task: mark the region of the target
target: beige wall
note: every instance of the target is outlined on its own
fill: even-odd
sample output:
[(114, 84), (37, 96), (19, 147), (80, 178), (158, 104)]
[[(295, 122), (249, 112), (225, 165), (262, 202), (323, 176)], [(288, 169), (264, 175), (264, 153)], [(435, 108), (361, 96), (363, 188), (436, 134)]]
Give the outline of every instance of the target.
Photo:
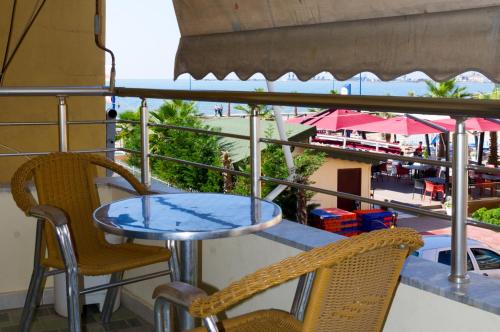
[[(370, 178), (371, 174), (371, 165), (369, 164), (327, 157), (324, 164), (311, 176), (311, 180), (316, 183), (312, 185), (322, 188), (337, 191), (338, 169), (344, 169), (361, 168), (362, 177), (361, 182), (361, 196), (369, 198), (370, 196), (371, 180)], [(312, 198), (311, 203), (319, 204), (323, 207), (337, 207), (337, 197), (320, 193), (316, 193)], [(361, 208), (369, 208), (369, 204), (363, 203)]]
[[(57, 86), (104, 85), (104, 54), (94, 46), (93, 21), (95, 5), (94, 1), (69, 0), (49, 0), (45, 5), (22, 44), (6, 74), (3, 86)], [(26, 152), (37, 151), (56, 151), (58, 147), (57, 127), (29, 127), (0, 127), (0, 153), (11, 153), (15, 150)], [(6, 98), (0, 97), (0, 122), (13, 121), (57, 121), (57, 97), (28, 97)], [(68, 120), (105, 119), (104, 97), (70, 97), (68, 101)], [(69, 130), (69, 148), (74, 150), (105, 147), (105, 128), (101, 124), (93, 126), (71, 126)], [(12, 38), (12, 42), (16, 43), (38, 0), (19, 0)], [(12, 0), (0, 1), (0, 62), (7, 42)], [(25, 158), (1, 158), (0, 183), (8, 182), (12, 173)]]

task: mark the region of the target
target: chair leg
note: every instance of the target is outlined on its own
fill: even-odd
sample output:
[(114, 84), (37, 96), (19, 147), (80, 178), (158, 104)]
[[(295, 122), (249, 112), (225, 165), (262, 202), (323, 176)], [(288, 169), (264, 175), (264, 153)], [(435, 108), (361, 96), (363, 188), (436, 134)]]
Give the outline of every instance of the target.
[(81, 321), (79, 299), (78, 265), (71, 241), (70, 233), (67, 224), (54, 226), (61, 252), (62, 253), (65, 266), (67, 293), (68, 323), (69, 332), (81, 332)]
[(66, 272), (67, 294), (68, 321), (69, 327), (69, 331), (73, 332), (77, 332), (81, 331), (81, 318), (80, 314), (79, 291), (79, 283), (77, 269), (69, 268)]
[[(101, 319), (102, 324), (106, 324), (110, 322), (117, 296), (119, 292), (120, 287), (113, 287), (107, 289), (106, 295), (102, 310)], [(114, 283), (122, 280), (123, 278), (124, 271), (120, 271), (112, 274), (110, 279), (110, 283)]]
[(166, 246), (171, 252), (172, 256), (168, 264), (171, 271), (171, 281), (180, 281), (180, 277), (179, 273), (180, 273), (178, 253), (177, 251), (176, 242), (172, 240), (168, 240), (170, 241), (167, 241)]
[(30, 326), (34, 316), (34, 314), (41, 301), (42, 296), (44, 287), (43, 287), (45, 280), (45, 273), (46, 269), (40, 265), (36, 265), (33, 271), (24, 306), (20, 321), (20, 325), (19, 330), (23, 332), (29, 331)]
[(167, 302), (164, 298), (160, 297), (156, 299), (154, 307), (154, 332), (170, 332), (172, 327), (171, 314), (170, 310), (171, 304)]

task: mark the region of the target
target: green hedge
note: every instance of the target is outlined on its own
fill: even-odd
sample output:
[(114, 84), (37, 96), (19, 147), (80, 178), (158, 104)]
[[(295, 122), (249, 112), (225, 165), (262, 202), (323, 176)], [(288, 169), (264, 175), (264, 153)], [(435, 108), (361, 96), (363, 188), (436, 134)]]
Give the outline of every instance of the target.
[(472, 215), (473, 218), (478, 220), (484, 222), (497, 225), (500, 225), (500, 208), (488, 209), (483, 207), (475, 211)]

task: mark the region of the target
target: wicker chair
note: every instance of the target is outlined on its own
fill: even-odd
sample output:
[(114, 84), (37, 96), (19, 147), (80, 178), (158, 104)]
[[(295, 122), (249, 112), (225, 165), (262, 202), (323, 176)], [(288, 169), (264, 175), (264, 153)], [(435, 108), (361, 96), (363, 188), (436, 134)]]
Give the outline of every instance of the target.
[[(78, 275), (94, 276), (111, 274), (110, 284), (121, 282), (125, 270), (166, 261), (170, 268), (163, 273), (172, 275), (173, 268), (177, 266), (177, 262), (169, 259), (177, 256), (172, 254), (171, 249), (135, 244), (130, 241), (126, 243), (112, 245), (107, 242), (103, 233), (92, 223), (92, 213), (100, 204), (96, 183), (97, 165), (120, 175), (128, 181), (138, 194), (145, 195), (149, 192), (132, 174), (122, 167), (100, 156), (69, 153), (54, 153), (29, 160), (15, 172), (11, 182), (12, 195), (19, 208), (29, 216), (38, 218), (34, 268), (20, 324), (20, 331), (28, 331), (36, 308), (39, 304), (44, 282), (46, 276), (66, 272), (68, 304), (69, 327), (71, 331), (80, 331), (79, 295), (81, 291), (78, 284)], [(102, 322), (109, 322), (119, 287), (108, 288), (103, 308)], [(30, 192), (29, 183), (34, 179), (38, 202), (34, 198)]]
[[(189, 285), (178, 282), (162, 285), (156, 288), (153, 295), (155, 299), (155, 331), (168, 331), (170, 326), (170, 303), (186, 307), (192, 316), (203, 319), (206, 327), (195, 328), (192, 332), (211, 331), (282, 331), (286, 332), (301, 331), (381, 331), (386, 318), (405, 258), (423, 244), (420, 235), (414, 230), (402, 228), (374, 231), (305, 252), (259, 270), (233, 283), (228, 287), (209, 296), (204, 291)], [(286, 312), (278, 310), (263, 310), (218, 322), (216, 315), (244, 300), (267, 289), (311, 272), (315, 272), (314, 279), (303, 321)]]

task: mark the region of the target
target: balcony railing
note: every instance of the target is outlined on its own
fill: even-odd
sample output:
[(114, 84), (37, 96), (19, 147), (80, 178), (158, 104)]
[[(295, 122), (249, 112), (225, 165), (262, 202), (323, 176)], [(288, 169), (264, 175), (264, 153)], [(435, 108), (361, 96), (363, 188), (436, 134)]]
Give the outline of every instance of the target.
[[(467, 282), (466, 253), (466, 225), (472, 225), (499, 231), (499, 226), (478, 222), (467, 218), (468, 179), (466, 170), (472, 170), (500, 174), (500, 170), (467, 163), (467, 139), (464, 122), (467, 117), (500, 118), (500, 102), (489, 100), (465, 100), (398, 97), (348, 96), (313, 94), (261, 93), (222, 91), (194, 91), (122, 88), (93, 87), (35, 88), (0, 88), (0, 97), (53, 96), (57, 98), (58, 121), (38, 122), (2, 122), (0, 126), (57, 126), (59, 135), (59, 151), (68, 151), (67, 136), (67, 126), (90, 124), (114, 125), (120, 123), (141, 126), (141, 150), (137, 151), (124, 148), (107, 147), (100, 149), (71, 152), (89, 153), (121, 151), (139, 155), (141, 162), (141, 180), (146, 186), (151, 184), (150, 158), (155, 158), (216, 171), (251, 178), (251, 196), (261, 197), (261, 185), (263, 181), (312, 191), (352, 200), (391, 208), (410, 213), (450, 220), (449, 216), (428, 210), (399, 203), (378, 200), (348, 193), (320, 188), (295, 182), (291, 179), (279, 179), (261, 175), (260, 143), (268, 143), (312, 149), (339, 155), (363, 157), (376, 160), (387, 160), (387, 155), (374, 152), (353, 151), (327, 146), (260, 137), (259, 118), (255, 107), (249, 117), (250, 129), (249, 135), (243, 135), (200, 129), (153, 123), (149, 121), (149, 114), (146, 99), (173, 99), (238, 103), (292, 106), (323, 108), (339, 108), (412, 114), (447, 115), (456, 119), (453, 158), (452, 162), (391, 155), (390, 159), (407, 162), (416, 162), (453, 169), (452, 194), (454, 204), (452, 218), (452, 253), (450, 281), (457, 283)], [(160, 127), (218, 136), (249, 140), (251, 173), (248, 173), (152, 153), (149, 148), (148, 127)], [(107, 95), (141, 98), (140, 121), (106, 120), (68, 121), (66, 98), (73, 96), (107, 96)], [(50, 152), (17, 152), (0, 154), (1, 157), (36, 156)]]

